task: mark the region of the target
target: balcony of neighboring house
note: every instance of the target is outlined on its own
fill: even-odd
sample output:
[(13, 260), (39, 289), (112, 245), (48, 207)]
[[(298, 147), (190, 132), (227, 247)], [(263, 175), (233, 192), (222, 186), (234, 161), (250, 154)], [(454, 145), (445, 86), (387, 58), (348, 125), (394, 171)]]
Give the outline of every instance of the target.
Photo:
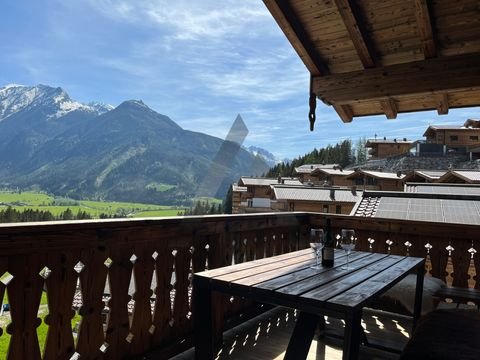
[[(426, 257), (425, 276), (437, 278), (459, 288), (480, 288), (474, 274), (479, 265), (476, 254), (479, 225), (387, 219), (365, 216), (352, 216), (308, 213), (278, 213), (271, 214), (253, 214), (164, 218), (160, 219), (114, 220), (17, 224), (0, 225), (0, 299), (9, 304), (9, 309), (0, 315), (0, 342), (9, 359), (80, 359), (84, 358), (127, 359), (142, 358), (147, 359), (168, 358), (186, 351), (182, 356), (192, 356), (191, 348), (194, 340), (192, 298), (192, 273), (308, 248), (308, 232), (311, 227), (323, 227), (327, 215), (331, 220), (333, 233), (338, 233), (341, 228), (354, 228), (358, 234), (357, 250)], [(225, 330), (219, 358), (241, 358), (272, 359), (281, 357), (297, 314), (294, 310), (275, 308), (229, 296), (219, 297), (214, 313), (218, 339)], [(364, 324), (372, 344), (379, 339), (395, 352), (364, 349), (363, 358), (394, 359), (408, 340), (411, 319), (402, 315), (367, 310), (364, 315)], [(327, 335), (311, 347), (312, 359), (324, 353), (328, 359), (341, 356), (343, 322), (329, 318), (327, 322)], [(423, 301), (432, 301), (427, 295)], [(264, 317), (252, 318), (260, 313)]]

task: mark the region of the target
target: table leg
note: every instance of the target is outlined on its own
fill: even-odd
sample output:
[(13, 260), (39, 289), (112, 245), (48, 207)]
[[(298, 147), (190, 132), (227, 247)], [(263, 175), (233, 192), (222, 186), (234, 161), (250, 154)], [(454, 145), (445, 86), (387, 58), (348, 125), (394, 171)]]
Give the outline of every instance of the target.
[(422, 265), (417, 267), (417, 279), (416, 284), (415, 301), (414, 305), (413, 322), (413, 330), (415, 330), (416, 324), (421, 314), (422, 302), (423, 289), (424, 275), (424, 264), (422, 261)]
[(195, 358), (198, 359), (207, 360), (214, 359), (214, 334), (213, 336), (214, 325), (212, 309), (212, 292), (208, 289), (202, 288), (198, 286), (194, 286), (193, 298), (194, 318), (195, 348)]
[(304, 312), (299, 312), (295, 327), (291, 336), (285, 356), (283, 360), (289, 360), (306, 359), (308, 354), (313, 337), (318, 324), (321, 319), (318, 315)]
[(361, 324), (362, 312), (361, 310), (353, 312), (350, 316), (345, 319), (345, 334), (343, 350), (343, 360), (354, 360), (358, 359), (360, 343), (361, 342), (362, 334)]

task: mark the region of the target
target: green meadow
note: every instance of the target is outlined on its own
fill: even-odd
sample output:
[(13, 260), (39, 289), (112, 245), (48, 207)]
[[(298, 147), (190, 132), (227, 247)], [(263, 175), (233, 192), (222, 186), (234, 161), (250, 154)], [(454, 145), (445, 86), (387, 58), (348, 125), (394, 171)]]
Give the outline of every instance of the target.
[(147, 217), (170, 216), (176, 216), (183, 208), (171, 206), (166, 206), (151, 204), (121, 202), (101, 201), (79, 200), (57, 197), (45, 193), (28, 191), (22, 192), (0, 191), (0, 210), (6, 209), (9, 206), (18, 211), (23, 211), (28, 209), (51, 212), (56, 217), (68, 208), (75, 214), (80, 211), (85, 212), (94, 218), (99, 218), (102, 213), (109, 216), (134, 217)]

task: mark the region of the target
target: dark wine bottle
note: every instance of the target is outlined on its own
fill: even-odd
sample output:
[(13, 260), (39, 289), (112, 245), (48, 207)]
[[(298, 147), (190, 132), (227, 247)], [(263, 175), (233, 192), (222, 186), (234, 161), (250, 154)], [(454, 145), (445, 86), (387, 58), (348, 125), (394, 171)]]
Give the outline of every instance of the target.
[(332, 267), (334, 264), (334, 252), (335, 242), (332, 235), (331, 226), (331, 221), (328, 217), (326, 220), (325, 233), (325, 241), (324, 246), (322, 249), (322, 266), (328, 267)]

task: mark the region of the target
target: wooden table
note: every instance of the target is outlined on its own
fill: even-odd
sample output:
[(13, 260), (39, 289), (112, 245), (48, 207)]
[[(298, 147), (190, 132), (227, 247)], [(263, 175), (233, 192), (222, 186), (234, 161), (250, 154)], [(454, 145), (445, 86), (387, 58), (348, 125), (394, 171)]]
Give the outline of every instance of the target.
[(357, 359), (363, 333), (361, 326), (362, 308), (369, 305), (383, 293), (406, 276), (409, 272), (416, 271), (417, 275), (416, 295), (414, 309), (414, 326), (420, 314), (424, 271), (424, 258), (419, 258), (364, 252), (352, 252), (350, 259), (351, 268), (347, 270), (339, 269), (347, 260), (342, 250), (335, 250), (335, 267), (316, 270), (310, 268), (314, 261), (311, 248), (299, 251), (194, 274), (194, 289), (195, 349), (197, 359), (214, 359), (213, 321), (212, 296), (214, 291), (251, 299), (256, 301), (298, 309), (300, 312), (286, 352), (285, 359), (302, 359), (306, 358), (318, 322), (323, 320), (324, 315), (345, 319), (343, 359)]

